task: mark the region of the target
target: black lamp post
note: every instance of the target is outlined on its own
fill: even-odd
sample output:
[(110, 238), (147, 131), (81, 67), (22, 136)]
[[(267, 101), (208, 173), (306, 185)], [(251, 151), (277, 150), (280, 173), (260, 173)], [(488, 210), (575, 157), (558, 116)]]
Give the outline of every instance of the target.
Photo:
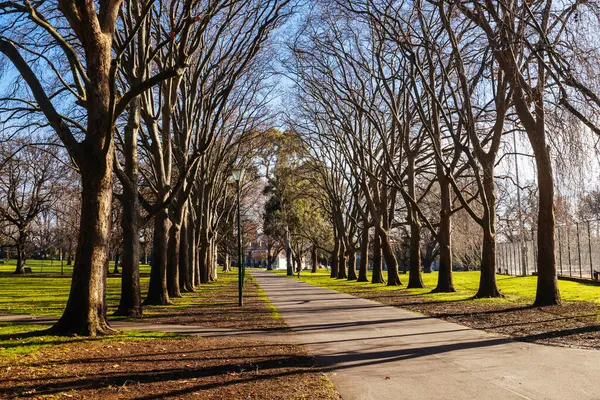
[(241, 169), (236, 169), (232, 171), (233, 178), (236, 182), (237, 196), (238, 238), (238, 295), (239, 299), (238, 304), (239, 306), (243, 306), (243, 286), (245, 273), (243, 263), (243, 254), (241, 234), (241, 224), (240, 201), (240, 186), (244, 176), (245, 171), (242, 167)]

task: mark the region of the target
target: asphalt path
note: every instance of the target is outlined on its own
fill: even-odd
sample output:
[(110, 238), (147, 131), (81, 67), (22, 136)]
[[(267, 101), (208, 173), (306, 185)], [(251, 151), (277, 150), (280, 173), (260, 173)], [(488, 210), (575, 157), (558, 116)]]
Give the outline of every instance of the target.
[(304, 345), (330, 377), (336, 388), (345, 400), (361, 399), (600, 399), (600, 351), (548, 346), (516, 341), (456, 324), (304, 283), (265, 271), (251, 271), (259, 284), (293, 332), (293, 342)]

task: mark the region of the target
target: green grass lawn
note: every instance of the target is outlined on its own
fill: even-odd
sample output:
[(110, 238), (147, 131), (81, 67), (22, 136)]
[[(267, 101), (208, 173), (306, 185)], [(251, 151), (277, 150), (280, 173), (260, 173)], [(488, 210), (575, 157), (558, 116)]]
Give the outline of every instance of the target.
[[(300, 280), (307, 283), (340, 291), (354, 293), (380, 291), (397, 291), (399, 295), (419, 295), (439, 301), (458, 301), (468, 299), (474, 296), (478, 289), (480, 273), (478, 271), (460, 272), (453, 272), (454, 285), (456, 289), (456, 293), (430, 293), (436, 285), (438, 276), (437, 272), (423, 274), (423, 280), (427, 288), (423, 289), (405, 289), (408, 282), (408, 275), (401, 274), (400, 277), (404, 285), (397, 287), (389, 287), (383, 284), (360, 283), (352, 281), (333, 279), (329, 278), (329, 271), (321, 270), (314, 274), (307, 271), (302, 271)], [(498, 275), (497, 280), (498, 285), (505, 297), (501, 299), (480, 299), (476, 301), (499, 302), (511, 302), (523, 304), (532, 303), (535, 298), (537, 277), (533, 276), (521, 277)], [(600, 286), (596, 285), (563, 280), (559, 280), (559, 284), (561, 295), (563, 301), (586, 301), (600, 304)], [(278, 271), (274, 273), (285, 275), (286, 271)], [(369, 279), (372, 272), (369, 271)], [(298, 279), (295, 274), (294, 279)]]
[(75, 343), (87, 341), (112, 341), (158, 339), (179, 338), (183, 337), (178, 335), (169, 333), (161, 333), (145, 331), (129, 331), (119, 332), (115, 335), (94, 337), (95, 338), (71, 336), (56, 336), (46, 335), (45, 330), (51, 327), (46, 325), (0, 323), (0, 354), (4, 357), (12, 357), (33, 354), (43, 348), (55, 345), (69, 343)]
[[(40, 274), (62, 274), (70, 276), (72, 274), (73, 266), (67, 264), (66, 260), (62, 262), (58, 260), (36, 260), (32, 259), (26, 261), (26, 267), (30, 267), (33, 273)], [(12, 259), (7, 262), (4, 260), (0, 260), (0, 273), (13, 273), (16, 268), (16, 260)], [(140, 271), (142, 274), (146, 273), (150, 273), (150, 266), (147, 264), (140, 264)], [(114, 261), (109, 262), (111, 272), (113, 271), (114, 265)]]
[[(61, 274), (60, 261), (40, 260), (28, 260), (26, 265), (32, 268), (32, 274), (14, 275), (15, 260), (11, 260), (7, 263), (0, 265), (0, 313), (17, 314), (30, 314), (44, 316), (60, 316), (66, 304), (70, 290), (72, 266), (68, 266), (64, 262), (64, 274)], [(107, 300), (109, 316), (116, 308), (120, 298), (121, 277), (107, 277)], [(141, 281), (142, 294), (145, 295), (149, 281), (149, 276), (142, 276)], [(141, 274), (150, 272), (150, 265), (140, 265)], [(186, 306), (184, 299), (178, 299), (182, 304), (176, 303), (182, 307)], [(111, 272), (114, 266), (111, 262)]]
[[(62, 276), (59, 271), (53, 270), (54, 266), (49, 261), (34, 263), (37, 259), (31, 262), (33, 274), (14, 275), (14, 261), (8, 264), (0, 265), (0, 314), (26, 314), (59, 317), (65, 308), (70, 289), (72, 268)], [(198, 306), (202, 303), (213, 304), (220, 291), (229, 291), (228, 285), (237, 279), (237, 271), (227, 273), (219, 272), (219, 284), (204, 286), (203, 290), (180, 298), (172, 299), (175, 304), (167, 307), (170, 309), (184, 309), (191, 306)], [(119, 319), (110, 315), (116, 310), (120, 299), (121, 285), (121, 277), (113, 275), (107, 278), (107, 301), (109, 318)], [(152, 316), (165, 312), (159, 307), (145, 307), (144, 316)], [(146, 294), (149, 282), (149, 276), (141, 276), (142, 299)], [(149, 273), (150, 269), (149, 265), (142, 265), (141, 270)], [(253, 278), (248, 274), (247, 281), (253, 283)]]
[[(42, 316), (60, 317), (66, 304), (70, 289), (71, 279), (69, 275), (49, 272), (46, 265), (41, 265), (31, 273), (20, 275), (12, 274), (14, 265), (4, 265), (0, 270), (0, 314), (26, 314)], [(175, 318), (182, 312), (184, 316), (193, 311), (198, 314), (207, 313), (200, 321), (204, 323), (212, 323), (217, 324), (227, 317), (227, 311), (245, 311), (232, 306), (237, 298), (237, 291), (232, 291), (232, 286), (237, 286), (237, 270), (227, 273), (219, 272), (219, 280), (203, 286), (197, 292), (184, 294), (184, 297), (171, 299), (174, 304), (167, 306), (154, 306), (144, 307), (144, 318)], [(43, 331), (50, 326), (39, 325), (0, 323), (0, 355), (7, 356), (28, 354), (48, 345), (83, 341), (83, 338), (70, 338), (47, 336)], [(121, 277), (111, 276), (107, 280), (108, 319), (123, 319), (112, 315), (117, 307), (120, 297)], [(254, 284), (254, 278), (248, 274), (247, 279), (248, 285), (246, 291), (249, 302), (251, 297), (258, 297), (260, 303), (264, 303), (271, 316), (266, 318), (277, 318), (277, 314), (260, 288)], [(161, 338), (172, 336), (143, 332), (131, 331), (110, 336), (110, 340), (130, 339)], [(144, 298), (149, 284), (149, 277), (141, 277), (142, 298)], [(248, 320), (257, 320), (257, 314), (247, 315)], [(212, 309), (219, 315), (211, 315)], [(236, 320), (235, 324), (239, 324), (241, 320)], [(241, 318), (239, 314), (231, 315)]]
[[(12, 273), (0, 272), (0, 313), (19, 314), (29, 314), (45, 316), (60, 316), (65, 308), (70, 289), (71, 277), (66, 275), (44, 273), (40, 274), (13, 275)], [(107, 282), (107, 303), (109, 307), (109, 313), (115, 309), (119, 302), (121, 279), (117, 277), (108, 277)], [(148, 285), (149, 278), (145, 277), (141, 280), (143, 294)]]

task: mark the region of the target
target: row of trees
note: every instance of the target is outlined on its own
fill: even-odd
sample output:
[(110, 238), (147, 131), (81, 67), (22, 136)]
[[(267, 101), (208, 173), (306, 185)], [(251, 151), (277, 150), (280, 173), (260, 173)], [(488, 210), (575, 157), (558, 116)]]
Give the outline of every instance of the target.
[[(453, 219), (458, 219), (463, 235), (478, 236), (481, 242), (473, 241), (473, 252), (478, 252), (481, 275), (477, 298), (502, 296), (496, 284), (497, 199), (498, 187), (496, 168), (506, 155), (507, 142), (515, 134), (524, 134), (532, 151), (537, 183), (537, 263), (538, 279), (535, 306), (560, 304), (555, 257), (555, 206), (552, 143), (581, 143), (578, 138), (596, 132), (597, 76), (590, 60), (598, 56), (594, 26), (598, 27), (598, 8), (589, 2), (507, 1), (352, 0), (328, 2), (317, 2), (289, 44), (290, 54), (285, 66), (297, 89), (296, 101), (287, 122), (303, 143), (301, 162), (296, 171), (303, 171), (302, 179), (318, 191), (299, 190), (320, 205), (332, 228), (332, 277), (366, 280), (368, 247), (373, 248), (373, 282), (384, 282), (381, 258), (388, 267), (387, 285), (399, 285), (397, 248), (404, 229), (408, 250), (410, 276), (407, 287), (422, 287), (422, 249), (430, 237), (438, 244), (440, 274), (435, 292), (453, 292)], [(361, 254), (358, 277), (354, 272), (356, 251)]]
[[(276, 84), (269, 67), (276, 50), (269, 36), (294, 9), (290, 0), (108, 0), (97, 3), (74, 0), (43, 0), (32, 2), (7, 1), (0, 3), (0, 47), (3, 83), (0, 104), (4, 143), (16, 142), (24, 130), (53, 131), (56, 137), (35, 155), (2, 148), (3, 185), (18, 194), (3, 207), (2, 215), (16, 238), (31, 219), (25, 210), (45, 208), (66, 190), (47, 178), (56, 168), (33, 162), (29, 173), (12, 172), (11, 162), (44, 159), (46, 153), (77, 171), (80, 179), (72, 179), (68, 189), (81, 188), (74, 271), (68, 304), (54, 332), (93, 335), (111, 332), (106, 321), (105, 293), (108, 249), (119, 247), (123, 277), (119, 315), (140, 316), (142, 311), (139, 274), (141, 228), (152, 229), (152, 270), (145, 304), (170, 304), (170, 299), (216, 277), (217, 250), (227, 253), (232, 244), (234, 195), (228, 177), (235, 166), (247, 166), (251, 177), (267, 175), (264, 230), (276, 252), (278, 244), (286, 250), (289, 272), (308, 249), (316, 266), (319, 253), (331, 253), (332, 277), (367, 280), (367, 259), (373, 258), (373, 282), (384, 282), (383, 259), (387, 267), (387, 285), (399, 285), (398, 253), (409, 258), (409, 287), (422, 287), (422, 260), (438, 259), (440, 273), (436, 291), (453, 291), (452, 270), (457, 234), (451, 223), (459, 219), (462, 231), (480, 229), (479, 241), (464, 240), (463, 262), (470, 264), (477, 249), (481, 273), (478, 297), (501, 296), (496, 284), (497, 196), (496, 168), (506, 154), (507, 134), (523, 133), (533, 153), (538, 189), (537, 213), (538, 283), (536, 306), (560, 303), (556, 277), (553, 160), (549, 144), (569, 141), (597, 129), (596, 75), (598, 10), (595, 3), (585, 1), (473, 0), (459, 2), (446, 0), (313, 0), (309, 11), (299, 14), (282, 71), (293, 81), (296, 97), (286, 116), (290, 130), (283, 136), (273, 129), (269, 104)], [(249, 196), (255, 197), (260, 184), (245, 187)], [(354, 265), (358, 251), (361, 255), (358, 276)]]
[(268, 78), (268, 65), (273, 53), (269, 37), (290, 11), (290, 0), (171, 0), (165, 1), (109, 0), (98, 3), (69, 0), (29, 2), (6, 1), (0, 4), (0, 51), (9, 65), (4, 76), (2, 107), (5, 136), (16, 136), (24, 126), (54, 131), (81, 178), (80, 218), (70, 296), (64, 313), (52, 330), (58, 333), (103, 334), (111, 331), (106, 321), (105, 293), (107, 256), (115, 207), (113, 192), (118, 203), (122, 237), (122, 293), (117, 315), (140, 316), (142, 311), (139, 277), (140, 227), (150, 222), (153, 226), (151, 283), (144, 304), (170, 304), (170, 299), (214, 277), (218, 230), (232, 218), (232, 188), (228, 185), (231, 168), (247, 163), (269, 117), (268, 102), (273, 83)]

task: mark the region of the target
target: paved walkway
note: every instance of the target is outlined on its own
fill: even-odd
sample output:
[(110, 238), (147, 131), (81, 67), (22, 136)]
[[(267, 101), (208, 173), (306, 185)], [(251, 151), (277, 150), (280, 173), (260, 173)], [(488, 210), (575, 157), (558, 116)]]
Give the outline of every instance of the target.
[(252, 271), (258, 282), (294, 333), (295, 342), (306, 346), (327, 373), (344, 399), (562, 399), (600, 399), (600, 351), (563, 348), (519, 342), (452, 323), (333, 291), (313, 286), (264, 271)]

